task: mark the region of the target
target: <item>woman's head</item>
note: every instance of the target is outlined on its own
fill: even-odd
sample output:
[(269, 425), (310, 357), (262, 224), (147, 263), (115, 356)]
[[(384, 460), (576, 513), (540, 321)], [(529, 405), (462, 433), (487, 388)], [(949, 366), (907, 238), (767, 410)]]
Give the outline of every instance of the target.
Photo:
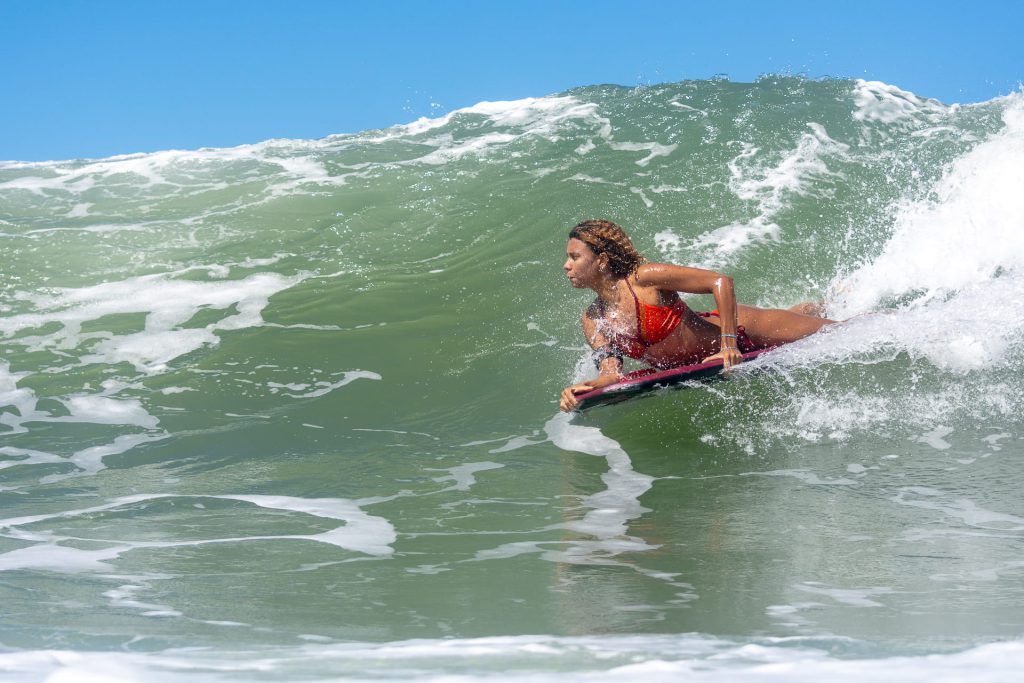
[(615, 278), (624, 278), (636, 271), (645, 261), (644, 257), (638, 252), (622, 228), (608, 220), (597, 219), (581, 222), (569, 232), (569, 239), (576, 239), (586, 244), (596, 257), (606, 256), (608, 269)]

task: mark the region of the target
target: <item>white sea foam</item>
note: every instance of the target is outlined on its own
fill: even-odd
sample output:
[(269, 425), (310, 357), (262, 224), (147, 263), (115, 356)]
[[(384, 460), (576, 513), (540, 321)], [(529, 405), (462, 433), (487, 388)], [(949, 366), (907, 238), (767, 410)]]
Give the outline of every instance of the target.
[(854, 93), (854, 102), (857, 108), (853, 115), (854, 119), (859, 121), (892, 125), (923, 115), (943, 116), (953, 109), (935, 100), (921, 98), (913, 93), (885, 83), (876, 81), (868, 81), (857, 79)]
[[(756, 207), (757, 214), (751, 219), (719, 227), (700, 235), (687, 246), (688, 251), (704, 255), (699, 265), (707, 267), (719, 267), (745, 248), (779, 238), (780, 227), (774, 220), (775, 215), (787, 206), (789, 196), (828, 193), (822, 179), (839, 180), (842, 174), (829, 168), (828, 160), (845, 160), (849, 149), (847, 145), (831, 138), (823, 126), (813, 122), (808, 124), (809, 132), (803, 134), (794, 149), (776, 160), (775, 156), (765, 156), (760, 149), (750, 143), (741, 143), (740, 153), (728, 164), (730, 176), (729, 187), (738, 198)], [(679, 240), (669, 233), (661, 232), (656, 240), (659, 249), (677, 249), (680, 245)]]
[(946, 493), (939, 490), (918, 486), (900, 488), (899, 493), (891, 499), (901, 505), (935, 511), (957, 520), (961, 523), (972, 527), (1005, 531), (1024, 531), (1024, 518), (1013, 514), (983, 509), (971, 500)]
[[(199, 281), (178, 279), (185, 271), (139, 276), (138, 277), (79, 288), (58, 289), (49, 294), (25, 295), (35, 306), (35, 312), (0, 318), (0, 333), (10, 337), (27, 330), (58, 322), (62, 328), (46, 335), (15, 339), (33, 350), (52, 348), (71, 349), (98, 335), (81, 333), (82, 324), (113, 314), (141, 313), (146, 315), (144, 331), (119, 335), (100, 333), (105, 338), (79, 359), (82, 364), (100, 363), (105, 364), (130, 363), (142, 372), (151, 374), (163, 372), (173, 360), (205, 346), (217, 345), (219, 339), (214, 332), (243, 329), (264, 324), (261, 313), (271, 296), (302, 281), (306, 275), (288, 277), (272, 273), (257, 273), (241, 280)], [(234, 307), (237, 312), (203, 328), (191, 329), (179, 328), (202, 309), (226, 310)]]
[(759, 150), (748, 145), (729, 165), (731, 180), (730, 186), (740, 199), (758, 201), (764, 213), (775, 213), (782, 205), (785, 193), (805, 194), (809, 192), (809, 181), (825, 177), (842, 178), (840, 173), (830, 170), (825, 160), (831, 158), (844, 159), (850, 147), (831, 138), (823, 126), (812, 122), (807, 124), (810, 131), (802, 135), (795, 148), (774, 165), (765, 166), (760, 161), (758, 155)]
[(882, 603), (873, 598), (893, 593), (892, 588), (882, 587), (860, 588), (842, 588), (832, 587), (814, 582), (798, 584), (794, 587), (799, 590), (819, 595), (826, 596), (839, 603), (856, 607), (884, 607)]
[[(434, 146), (434, 151), (415, 159), (413, 163), (440, 165), (471, 155), (481, 156), (493, 149), (533, 136), (555, 141), (560, 126), (575, 120), (595, 130), (595, 134), (600, 138), (611, 139), (611, 123), (599, 115), (597, 104), (582, 102), (572, 96), (550, 96), (509, 101), (483, 102), (456, 110), (437, 118), (421, 118), (409, 124), (398, 125), (365, 138), (367, 142), (380, 143), (407, 137), (420, 138), (445, 127), (458, 118), (482, 116), (495, 129), (475, 135), (460, 143), (455, 143), (451, 136), (443, 134), (419, 141)], [(579, 154), (584, 154), (594, 147), (592, 142), (580, 146)]]
[(546, 443), (547, 439), (534, 439), (524, 435), (520, 435), (508, 439), (504, 445), (495, 448), (488, 451), (488, 453), (494, 454), (508, 452), (520, 449), (526, 447)]
[[(93, 474), (105, 468), (104, 460), (107, 456), (125, 453), (142, 444), (162, 440), (169, 436), (165, 433), (156, 434), (125, 434), (117, 436), (111, 443), (87, 448), (76, 452), (68, 459), (84, 474)], [(41, 480), (42, 484), (65, 478), (61, 475), (52, 475)]]
[(485, 461), (481, 462), (467, 463), (447, 469), (448, 476), (434, 478), (434, 481), (440, 482), (451, 481), (455, 482), (450, 486), (441, 491), (467, 491), (476, 483), (476, 479), (474, 475), (478, 472), (504, 468), (503, 464)]
[(609, 145), (612, 149), (619, 151), (642, 152), (648, 152), (647, 156), (635, 161), (635, 164), (642, 167), (646, 166), (654, 159), (660, 157), (666, 157), (672, 154), (678, 146), (677, 144), (663, 145), (656, 142), (610, 142)]
[(5, 446), (0, 448), (0, 456), (5, 456), (13, 459), (9, 460), (0, 460), (0, 469), (6, 468), (18, 465), (46, 464), (63, 463), (65, 459), (57, 455), (35, 450)]
[[(416, 136), (448, 125), (457, 115), (478, 114), (492, 119), (497, 123), (522, 123), (534, 119), (538, 113), (565, 106), (574, 106), (578, 102), (573, 98), (527, 98), (510, 101), (482, 102), (470, 107), (458, 109), (439, 117), (434, 118), (422, 117), (411, 123), (397, 125), (386, 131), (392, 135), (401, 135)], [(391, 138), (386, 136), (373, 138), (377, 142)]]
[(673, 100), (668, 103), (672, 106), (676, 107), (685, 111), (693, 112), (705, 118), (709, 116), (708, 112), (680, 102), (676, 100)]
[[(891, 300), (911, 296), (922, 302), (944, 298), (966, 287), (995, 284), (995, 278), (1020, 280), (1024, 271), (1024, 184), (1024, 96), (1018, 95), (1008, 100), (1003, 115), (1005, 128), (954, 162), (926, 200), (905, 203), (897, 209), (892, 235), (879, 256), (833, 284), (829, 310), (836, 316), (845, 317), (873, 309)], [(1011, 299), (1000, 303), (1016, 303)]]
[(517, 541), (478, 551), (475, 556), (476, 561), (489, 561), (509, 558), (527, 554), (539, 554), (542, 559), (558, 563), (608, 565), (625, 564), (637, 572), (669, 583), (686, 592), (692, 587), (674, 580), (675, 575), (653, 571), (617, 560), (616, 556), (631, 552), (640, 552), (657, 548), (642, 539), (627, 534), (629, 523), (648, 511), (638, 500), (652, 486), (653, 478), (635, 471), (628, 456), (616, 442), (602, 434), (599, 429), (571, 424), (571, 415), (559, 414), (545, 424), (544, 431), (551, 442), (561, 449), (605, 458), (610, 469), (601, 476), (606, 489), (582, 498), (581, 505), (588, 510), (583, 517), (554, 526), (590, 536), (593, 540), (584, 539), (568, 541), (531, 540)]
[(32, 390), (17, 388), (17, 380), (28, 374), (12, 375), (6, 365), (0, 363), (0, 408), (11, 405), (17, 412), (0, 412), (0, 423), (8, 426), (14, 434), (27, 432), (26, 423), (86, 423), (106, 425), (138, 427), (148, 431), (144, 433), (120, 434), (109, 443), (88, 447), (75, 452), (66, 458), (53, 453), (7, 447), (0, 449), (0, 454), (19, 458), (13, 462), (0, 463), (0, 468), (16, 464), (24, 465), (72, 463), (77, 469), (76, 475), (56, 474), (43, 478), (44, 483), (82, 474), (93, 474), (105, 468), (104, 459), (108, 456), (124, 453), (142, 444), (167, 438), (167, 434), (157, 430), (160, 421), (150, 414), (138, 399), (116, 399), (103, 395), (80, 395), (61, 400), (67, 409), (68, 415), (57, 415), (37, 409), (37, 400)]
[[(827, 334), (810, 337), (791, 349), (780, 349), (779, 359), (793, 352), (792, 360), (809, 352), (818, 354), (821, 361), (839, 361), (870, 352), (882, 359), (888, 352), (904, 351), (916, 358), (926, 358), (931, 364), (944, 370), (961, 374), (1002, 365), (1008, 361), (1010, 350), (1024, 331), (1024, 277), (1012, 272), (1004, 277), (967, 286), (947, 300), (923, 301), (900, 310), (859, 316), (830, 329)], [(965, 387), (946, 386), (945, 391), (957, 393)], [(998, 385), (991, 385), (990, 398), (999, 392)], [(992, 302), (998, 302), (999, 312), (993, 314)], [(923, 407), (927, 413), (935, 413)]]
[[(60, 206), (68, 218), (83, 219), (103, 213), (90, 196), (83, 200), (82, 195), (98, 186), (114, 197), (124, 190), (123, 201), (136, 202), (142, 189), (144, 197), (165, 194), (180, 197), (191, 197), (224, 190), (231, 186), (222, 179), (226, 169), (249, 182), (258, 183), (259, 192), (196, 216), (184, 218), (179, 225), (190, 225), (201, 219), (232, 212), (243, 206), (257, 206), (278, 197), (301, 193), (312, 187), (341, 187), (353, 175), (361, 175), (358, 169), (346, 168), (347, 173), (333, 173), (311, 153), (328, 149), (335, 143), (329, 141), (269, 140), (264, 142), (228, 148), (207, 148), (196, 150), (169, 150), (152, 153), (121, 155), (95, 160), (41, 162), (21, 165), (22, 169), (38, 171), (33, 175), (25, 175), (0, 183), (0, 197), (30, 194), (48, 214)], [(41, 232), (66, 231), (107, 232), (139, 229), (138, 225), (98, 224), (45, 228)]]
[(614, 182), (591, 176), (582, 173), (578, 173), (564, 179), (564, 182), (574, 181), (591, 184), (607, 185), (625, 187), (625, 183)]
[[(436, 146), (435, 151), (416, 159), (415, 163), (441, 165), (468, 155), (481, 156), (493, 149), (530, 137), (539, 137), (554, 141), (557, 136), (558, 128), (570, 119), (576, 119), (596, 128), (599, 136), (610, 137), (610, 124), (597, 114), (597, 106), (592, 104), (581, 104), (573, 98), (552, 97), (500, 103), (481, 103), (470, 108), (454, 112), (445, 118), (460, 114), (481, 114), (487, 116), (492, 124), (502, 130), (474, 136), (456, 145), (448, 136), (426, 141)], [(659, 152), (652, 150), (650, 157), (657, 156)], [(440, 125), (445, 125), (446, 119)]]
[[(0, 519), (0, 528), (13, 537), (33, 544), (0, 554), (0, 571), (35, 569), (59, 572), (95, 572), (113, 570), (112, 562), (125, 553), (141, 548), (170, 548), (270, 540), (302, 540), (322, 543), (372, 556), (387, 556), (392, 554), (396, 535), (394, 527), (384, 518), (366, 513), (360, 506), (370, 503), (337, 498), (302, 498), (289, 496), (245, 495), (178, 496), (171, 494), (139, 494), (115, 499), (107, 503), (87, 508), (5, 519)], [(342, 526), (320, 533), (285, 535), (262, 535), (174, 541), (149, 541), (126, 539), (105, 539), (109, 547), (96, 549), (83, 549), (62, 545), (64, 538), (58, 530), (59, 521), (114, 511), (149, 501), (169, 498), (179, 498), (233, 500), (247, 503), (261, 508), (287, 511), (344, 522)], [(32, 529), (41, 522), (47, 522), (45, 531)]]
[[(97, 550), (87, 550), (60, 545), (54, 542), (48, 542), (29, 546), (0, 554), (0, 571), (11, 571), (31, 569), (68, 573), (112, 571), (113, 567), (109, 562), (132, 548), (128, 545), (119, 545)], [(1, 520), (0, 527), (5, 523)]]
[(944, 426), (940, 426), (916, 438), (917, 441), (929, 445), (937, 450), (945, 450), (950, 448), (951, 444), (943, 438), (955, 431), (952, 428)]
[(114, 399), (101, 396), (74, 396), (64, 402), (70, 412), (70, 417), (57, 418), (64, 421), (88, 422), (95, 424), (122, 425), (130, 425), (137, 426), (147, 429), (152, 429), (157, 427), (159, 420), (148, 413), (137, 399)]
[(571, 415), (560, 414), (545, 423), (544, 431), (558, 448), (606, 458), (609, 469), (602, 477), (606, 489), (586, 497), (583, 502), (590, 510), (582, 519), (569, 523), (569, 527), (603, 540), (611, 540), (619, 538), (645, 546), (645, 542), (627, 536), (628, 523), (649, 511), (639, 503), (639, 499), (653, 484), (654, 478), (635, 471), (628, 455), (618, 443), (604, 435), (598, 428), (571, 424)]
[(556, 681), (572, 683), (605, 683), (643, 680), (653, 683), (751, 681), (798, 683), (885, 681), (895, 683), (1015, 683), (1024, 664), (1024, 640), (984, 643), (960, 651), (912, 656), (846, 656), (834, 653), (859, 646), (858, 641), (835, 637), (734, 640), (690, 634), (670, 635), (562, 637), (533, 635), (461, 639), (413, 640), (379, 643), (325, 643), (306, 638), (306, 643), (288, 647), (265, 647), (258, 650), (173, 650), (145, 653), (105, 652), (74, 652), (63, 650), (10, 651), (0, 654), (0, 682), (45, 681), (49, 683), (159, 683), (210, 682), (232, 679), (300, 680), (316, 683), (338, 680), (338, 672), (346, 672), (345, 680), (416, 681), (423, 683), (543, 683)]
[[(387, 131), (384, 136), (370, 138), (376, 142), (385, 141), (397, 136), (418, 136), (445, 126), (457, 117), (476, 115), (485, 117), (493, 124), (500, 127), (513, 127), (547, 133), (550, 129), (550, 125), (570, 119), (589, 119), (596, 115), (597, 105), (589, 103), (584, 103), (571, 96), (551, 96), (538, 98), (534, 97), (508, 101), (481, 102), (469, 107), (459, 109), (437, 118), (421, 118), (412, 123), (395, 126)], [(600, 133), (605, 138), (610, 133), (610, 123), (605, 119), (597, 118), (602, 127)]]
[(146, 589), (144, 585), (128, 584), (105, 592), (103, 596), (108, 598), (112, 606), (127, 609), (140, 610), (143, 616), (170, 617), (182, 616), (182, 613), (168, 606), (142, 602), (135, 598), (136, 594)]
[[(28, 376), (32, 373), (12, 373), (8, 362), (0, 360), (0, 424), (4, 424), (11, 428), (13, 432), (21, 432), (25, 430), (20, 423), (44, 414), (36, 410), (37, 400), (35, 393), (30, 389), (17, 386), (20, 380)], [(14, 412), (8, 410), (4, 408), (13, 408)]]
[(122, 224), (108, 223), (90, 223), (85, 225), (61, 227), (41, 228), (25, 231), (24, 236), (32, 238), (36, 238), (47, 235), (60, 233), (79, 232), (103, 235), (109, 235), (122, 232), (147, 232), (166, 225), (166, 221), (127, 223)]
[(312, 499), (284, 496), (250, 495), (221, 495), (214, 498), (230, 499), (248, 502), (266, 508), (299, 512), (323, 518), (344, 521), (345, 525), (324, 533), (301, 536), (284, 536), (276, 538), (296, 538), (316, 541), (371, 555), (390, 555), (394, 552), (391, 545), (396, 539), (395, 529), (385, 518), (368, 514), (360, 508), (361, 502), (335, 498)]
[(274, 394), (283, 389), (289, 389), (282, 394), (294, 398), (314, 398), (326, 395), (335, 390), (345, 386), (358, 379), (382, 380), (382, 376), (376, 372), (356, 370), (340, 372), (342, 379), (332, 382), (320, 380), (309, 383), (295, 383), (283, 384), (275, 382), (268, 382), (267, 385)]
[[(868, 434), (889, 433), (895, 429), (914, 451), (921, 445), (939, 452), (962, 448), (973, 439), (976, 425), (1016, 420), (1024, 405), (1017, 382), (1003, 375), (1021, 350), (1018, 339), (1024, 332), (1024, 319), (1018, 318), (1024, 297), (1020, 285), (1010, 278), (1001, 278), (992, 283), (967, 290), (951, 300), (901, 311), (860, 316), (773, 351), (736, 370), (737, 378), (771, 368), (762, 381), (775, 385), (772, 401), (755, 410), (739, 413), (738, 419), (758, 421), (748, 430), (752, 441), (736, 433), (727, 437), (752, 454), (779, 440), (815, 443), (825, 441), (845, 442)], [(983, 301), (1001, 300), (1009, 318), (991, 316)], [(954, 376), (977, 375), (985, 379), (957, 381)], [(937, 375), (945, 380), (935, 383), (918, 379)], [(834, 371), (846, 377), (835, 383), (828, 376)], [(710, 435), (707, 443), (719, 443), (718, 436)], [(879, 392), (879, 380), (888, 386)], [(968, 428), (960, 437), (960, 424)]]

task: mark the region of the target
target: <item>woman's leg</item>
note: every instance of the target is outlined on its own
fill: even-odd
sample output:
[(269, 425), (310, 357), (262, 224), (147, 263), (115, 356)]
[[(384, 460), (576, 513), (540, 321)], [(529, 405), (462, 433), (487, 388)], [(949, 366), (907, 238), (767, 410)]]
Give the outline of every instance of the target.
[(785, 309), (763, 309), (750, 306), (739, 305), (738, 323), (743, 326), (747, 335), (754, 344), (759, 347), (776, 345), (795, 341), (814, 333), (835, 321), (825, 318)]
[(824, 302), (812, 301), (808, 301), (793, 306), (788, 309), (789, 311), (815, 317), (821, 318), (825, 318), (826, 306)]

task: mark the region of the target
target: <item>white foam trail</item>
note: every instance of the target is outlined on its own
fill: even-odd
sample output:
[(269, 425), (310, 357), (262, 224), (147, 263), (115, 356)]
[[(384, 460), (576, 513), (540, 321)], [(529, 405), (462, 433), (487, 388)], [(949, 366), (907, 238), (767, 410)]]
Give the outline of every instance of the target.
[[(324, 166), (309, 156), (296, 156), (296, 152), (323, 148), (332, 144), (325, 141), (270, 140), (228, 148), (205, 148), (197, 150), (168, 150), (150, 153), (118, 155), (99, 160), (73, 161), (23, 162), (15, 164), (5, 164), (1, 167), (40, 170), (40, 175), (22, 176), (0, 184), (0, 192), (23, 191), (42, 197), (52, 197), (58, 193), (80, 194), (96, 186), (98, 182), (109, 184), (120, 176), (134, 177), (134, 184), (148, 188), (169, 187), (188, 194), (226, 188), (226, 183), (216, 179), (215, 169), (228, 165), (247, 165), (259, 170), (261, 177), (272, 181), (270, 190), (279, 194), (307, 183), (333, 185), (343, 185), (345, 176), (331, 176)], [(283, 173), (284, 179), (273, 184), (274, 176)], [(71, 210), (81, 212), (81, 204), (75, 203)]]
[(607, 489), (584, 498), (583, 504), (591, 508), (582, 519), (568, 523), (567, 527), (593, 536), (601, 540), (610, 540), (621, 538), (644, 545), (644, 541), (626, 536), (629, 522), (642, 516), (648, 509), (640, 504), (639, 499), (653, 484), (654, 478), (637, 472), (632, 468), (631, 459), (618, 443), (602, 434), (598, 428), (571, 424), (571, 415), (559, 414), (545, 423), (544, 430), (554, 445), (564, 450), (578, 452), (605, 458), (610, 469), (601, 477)]
[[(160, 420), (148, 413), (138, 399), (115, 399), (100, 395), (86, 395), (74, 396), (62, 401), (70, 414), (57, 416), (37, 409), (37, 400), (33, 391), (17, 387), (18, 381), (31, 373), (10, 374), (8, 364), (0, 363), (0, 409), (12, 405), (18, 412), (0, 412), (0, 423), (9, 426), (11, 434), (27, 433), (28, 429), (24, 425), (28, 423), (84, 423), (139, 427), (149, 431), (145, 434), (125, 434), (117, 436), (112, 443), (82, 449), (65, 458), (52, 453), (8, 447), (0, 448), (0, 454), (18, 458), (12, 462), (0, 462), (0, 469), (17, 465), (72, 463), (81, 474), (94, 474), (105, 468), (103, 461), (105, 457), (126, 452), (141, 444), (168, 438), (165, 432), (156, 432)], [(42, 479), (43, 483), (79, 475), (53, 475)]]
[[(548, 124), (576, 118), (589, 118), (595, 116), (597, 108), (596, 104), (583, 103), (571, 96), (550, 96), (539, 98), (526, 98), (508, 101), (481, 102), (469, 107), (458, 109), (437, 118), (421, 118), (412, 123), (395, 126), (387, 130), (383, 136), (371, 138), (371, 141), (384, 141), (407, 136), (419, 136), (447, 125), (458, 116), (477, 115), (485, 117), (493, 124), (500, 127), (515, 127), (547, 131)], [(610, 123), (605, 119), (598, 119), (602, 126), (602, 132), (605, 137), (610, 133)]]
[[(469, 155), (481, 156), (492, 150), (533, 136), (555, 141), (560, 126), (569, 121), (575, 120), (597, 129), (596, 133), (600, 138), (611, 139), (611, 123), (598, 114), (597, 104), (582, 103), (572, 97), (546, 97), (504, 102), (483, 102), (468, 108), (458, 110), (438, 119), (421, 119), (412, 125), (395, 127), (391, 135), (378, 139), (383, 140), (410, 135), (418, 136), (428, 131), (445, 126), (457, 115), (480, 115), (486, 117), (490, 124), (502, 130), (476, 135), (460, 144), (455, 144), (450, 136), (439, 136), (427, 141), (436, 147), (434, 151), (407, 163), (423, 163), (431, 165), (442, 165)], [(659, 145), (652, 148), (644, 147), (650, 154), (647, 160), (663, 154)]]
[(156, 428), (159, 423), (158, 419), (148, 413), (137, 399), (114, 399), (102, 396), (75, 396), (63, 402), (70, 412), (70, 417), (51, 418), (57, 421), (69, 421), (111, 425), (130, 425), (150, 429)]
[(213, 497), (249, 502), (264, 508), (277, 509), (300, 512), (319, 517), (344, 521), (345, 525), (324, 533), (306, 536), (279, 537), (284, 538), (299, 538), (331, 544), (342, 548), (376, 556), (391, 555), (394, 551), (391, 545), (397, 539), (394, 527), (384, 518), (368, 514), (361, 509), (360, 502), (334, 498), (310, 499), (286, 496), (260, 496), (223, 495)]
[(282, 389), (298, 392), (315, 387), (304, 393), (286, 393), (282, 394), (294, 398), (314, 398), (323, 396), (358, 379), (382, 380), (382, 376), (376, 372), (356, 370), (341, 372), (342, 379), (334, 382), (318, 381), (311, 384), (282, 384), (268, 381), (267, 386), (271, 389), (271, 393), (276, 393)]
[[(555, 525), (544, 531), (563, 529), (588, 535), (595, 540), (550, 541), (517, 541), (476, 552), (474, 560), (506, 559), (526, 554), (540, 554), (543, 559), (554, 562), (587, 565), (604, 565), (623, 564), (614, 557), (627, 552), (639, 552), (656, 548), (642, 539), (627, 534), (629, 522), (642, 516), (647, 510), (638, 500), (652, 486), (653, 478), (633, 470), (629, 457), (615, 441), (603, 435), (598, 428), (571, 425), (571, 415), (559, 414), (543, 425), (547, 438), (559, 448), (605, 458), (610, 468), (601, 477), (607, 488), (582, 499), (580, 504), (589, 509), (582, 518)], [(689, 585), (673, 581), (675, 575), (652, 571), (629, 564), (639, 573), (668, 582), (681, 589), (691, 589)]]
[(0, 408), (13, 407), (17, 412), (4, 411), (0, 413), (0, 423), (12, 428), (10, 433), (22, 433), (28, 430), (21, 426), (22, 422), (29, 421), (46, 415), (36, 410), (37, 398), (32, 390), (17, 386), (19, 381), (24, 378), (30, 376), (31, 373), (12, 373), (8, 362), (0, 360)]
[(685, 111), (693, 112), (705, 118), (709, 116), (708, 112), (704, 110), (698, 109), (689, 105), (680, 102), (676, 100), (673, 100), (668, 103), (672, 106), (676, 107)]
[(168, 606), (141, 602), (133, 597), (140, 591), (145, 590), (146, 586), (136, 585), (124, 585), (117, 588), (104, 592), (103, 596), (109, 598), (112, 606), (129, 609), (140, 610), (143, 616), (173, 617), (184, 616), (181, 612)]
[(952, 499), (953, 495), (934, 489), (917, 486), (901, 488), (896, 496), (890, 499), (901, 505), (936, 511), (961, 523), (972, 527), (1004, 531), (1024, 531), (1024, 518), (1016, 515), (983, 509), (971, 500), (964, 498)]
[(807, 582), (794, 586), (798, 590), (828, 597), (842, 604), (857, 607), (883, 607), (883, 604), (872, 598), (893, 593), (893, 589), (886, 587), (877, 587), (857, 589), (829, 587), (815, 582)]
[[(303, 540), (323, 543), (372, 556), (390, 556), (394, 551), (391, 545), (396, 539), (395, 529), (386, 519), (366, 513), (360, 506), (373, 501), (355, 501), (337, 498), (308, 499), (289, 496), (241, 495), (180, 496), (173, 494), (140, 494), (115, 499), (108, 503), (88, 508), (5, 519), (0, 519), (0, 526), (9, 536), (36, 544), (0, 554), (0, 571), (38, 569), (60, 572), (85, 572), (110, 571), (113, 567), (108, 563), (125, 553), (138, 548), (170, 548), (265, 540)], [(342, 521), (344, 525), (325, 532), (310, 534), (253, 536), (175, 541), (136, 541), (124, 539), (109, 540), (111, 547), (89, 550), (59, 545), (63, 537), (52, 529), (56, 521), (111, 511), (142, 502), (167, 498), (183, 498), (233, 500), (249, 503), (258, 507), (296, 512), (321, 518)], [(22, 528), (49, 521), (48, 530), (38, 531)]]
[(612, 142), (608, 144), (612, 149), (620, 151), (633, 151), (648, 152), (647, 156), (635, 161), (636, 165), (643, 167), (647, 166), (653, 159), (660, 157), (666, 157), (672, 154), (678, 146), (677, 144), (664, 145), (654, 142), (644, 142), (640, 143), (632, 142)]
[[(184, 271), (134, 277), (126, 280), (78, 288), (57, 289), (52, 294), (36, 294), (25, 297), (35, 304), (36, 312), (0, 318), (0, 334), (11, 337), (21, 332), (54, 323), (61, 324), (61, 329), (49, 334), (15, 339), (12, 343), (20, 343), (32, 350), (51, 348), (70, 349), (95, 336), (106, 337), (79, 360), (83, 364), (98, 363), (112, 365), (126, 361), (148, 375), (163, 372), (174, 359), (203, 347), (217, 344), (220, 340), (214, 332), (234, 330), (263, 325), (262, 312), (271, 296), (302, 282), (306, 275), (288, 277), (272, 273), (257, 273), (241, 280), (197, 281), (177, 279)], [(82, 334), (83, 324), (112, 314), (141, 313), (146, 315), (144, 332), (118, 335), (108, 333)], [(226, 310), (234, 306), (237, 312), (201, 329), (183, 329), (179, 328), (204, 308)]]
[(119, 545), (97, 550), (87, 550), (50, 543), (41, 543), (0, 554), (0, 571), (41, 570), (65, 573), (98, 572), (111, 571), (114, 567), (108, 562), (114, 560), (124, 553), (132, 549), (132, 545)]
[[(887, 358), (903, 350), (914, 358), (924, 358), (932, 365), (946, 371), (962, 374), (1004, 367), (1011, 361), (1024, 331), (1024, 269), (995, 279), (969, 284), (947, 300), (920, 300), (897, 311), (859, 316), (825, 333), (803, 340), (797, 347), (780, 349), (775, 360), (794, 362), (800, 354), (810, 361), (813, 354), (820, 362), (839, 362), (859, 357)], [(1004, 394), (1008, 411), (1018, 402), (1013, 391), (1006, 392), (1000, 383), (990, 383), (983, 398), (998, 414), (1008, 413), (998, 406)], [(893, 409), (887, 403), (894, 397), (875, 396), (876, 411), (865, 403), (863, 417)], [(922, 413), (940, 416), (941, 401), (931, 406), (924, 404), (915, 407)], [(960, 396), (971, 387), (949, 384), (944, 388), (950, 397)], [(920, 395), (905, 398), (913, 403)]]
[(45, 464), (53, 464), (67, 462), (64, 458), (53, 454), (35, 450), (10, 447), (0, 447), (0, 455), (8, 456), (15, 459), (7, 461), (0, 461), (0, 469), (6, 468), (18, 465)]
[[(141, 434), (129, 434), (117, 436), (112, 443), (88, 448), (76, 452), (68, 459), (79, 468), (81, 474), (94, 474), (105, 468), (104, 459), (108, 456), (127, 452), (139, 445), (168, 438), (168, 433), (151, 435)], [(64, 474), (42, 478), (41, 483), (47, 483), (65, 478)]]
[(475, 473), (485, 471), (502, 468), (505, 465), (487, 461), (481, 462), (467, 463), (447, 469), (449, 476), (433, 478), (436, 482), (454, 481), (453, 485), (441, 490), (442, 491), (468, 491), (476, 482)]
[[(786, 207), (790, 196), (827, 193), (820, 181), (824, 179), (839, 180), (843, 178), (842, 174), (829, 168), (827, 160), (847, 160), (849, 146), (831, 138), (823, 126), (813, 122), (808, 124), (809, 132), (803, 134), (794, 149), (773, 165), (771, 159), (763, 159), (760, 149), (748, 143), (741, 143), (741, 151), (728, 165), (730, 176), (729, 187), (738, 198), (757, 207), (757, 216), (747, 221), (737, 222), (708, 231), (694, 239), (686, 248), (704, 256), (698, 264), (704, 267), (720, 267), (739, 252), (753, 245), (779, 238), (780, 228), (773, 217)], [(662, 250), (677, 251), (681, 241), (670, 231), (663, 231), (656, 236), (656, 245)]]
[(885, 124), (889, 126), (905, 121), (912, 120), (922, 115), (940, 117), (955, 111), (955, 107), (947, 107), (936, 100), (920, 98), (913, 93), (885, 83), (876, 81), (868, 81), (857, 79), (854, 94), (854, 102), (857, 108), (853, 115), (853, 119), (864, 122)]
[(71, 463), (77, 468), (76, 474), (56, 474), (40, 478), (40, 483), (50, 483), (74, 476), (93, 475), (106, 468), (104, 459), (108, 456), (127, 452), (142, 444), (162, 440), (168, 438), (168, 434), (127, 434), (117, 436), (112, 443), (87, 448), (77, 451), (67, 458), (45, 452), (8, 447), (0, 448), (0, 455), (6, 455), (19, 459), (0, 463), (0, 469), (20, 465), (55, 464)]
[(587, 637), (527, 636), (427, 639), (379, 643), (307, 643), (290, 647), (271, 647), (258, 650), (170, 650), (155, 653), (77, 652), (62, 650), (8, 651), (0, 654), (0, 681), (62, 683), (174, 683), (234, 680), (298, 680), (319, 683), (338, 680), (338, 672), (346, 672), (346, 680), (371, 680), (386, 683), (411, 680), (426, 683), (545, 683), (553, 681), (572, 683), (616, 683), (639, 680), (652, 683), (721, 683), (743, 681), (770, 683), (860, 683), (866, 680), (906, 683), (1016, 683), (1024, 663), (1024, 640), (980, 644), (958, 652), (908, 656), (849, 657), (829, 651), (858, 646), (858, 642), (836, 637), (735, 640), (694, 635), (654, 635)]
[(759, 150), (744, 144), (744, 151), (729, 164), (731, 178), (730, 187), (740, 199), (758, 202), (763, 213), (772, 214), (784, 206), (784, 196), (788, 193), (803, 195), (810, 193), (809, 181), (826, 177), (842, 179), (842, 174), (829, 169), (825, 159), (834, 158), (845, 159), (850, 147), (831, 138), (823, 126), (812, 122), (807, 124), (810, 131), (802, 135), (795, 148), (773, 166), (766, 166), (756, 163), (751, 166)]

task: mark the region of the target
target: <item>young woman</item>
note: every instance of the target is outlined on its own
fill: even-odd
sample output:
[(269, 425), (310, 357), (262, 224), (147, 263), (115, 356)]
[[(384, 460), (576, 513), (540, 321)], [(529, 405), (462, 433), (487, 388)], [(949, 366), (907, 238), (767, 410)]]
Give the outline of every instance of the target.
[[(789, 309), (764, 309), (736, 304), (732, 278), (709, 270), (665, 264), (647, 263), (619, 225), (605, 220), (587, 220), (570, 231), (564, 268), (572, 287), (592, 289), (598, 296), (582, 315), (583, 334), (594, 351), (600, 376), (593, 380), (565, 388), (560, 396), (560, 409), (571, 412), (577, 405), (576, 394), (612, 384), (621, 379), (622, 357), (627, 355), (659, 368), (663, 368), (721, 359), (726, 369), (742, 361), (742, 353), (798, 340), (833, 322), (820, 316), (821, 305), (802, 304)], [(677, 293), (713, 294), (717, 310), (707, 314), (690, 310)]]

